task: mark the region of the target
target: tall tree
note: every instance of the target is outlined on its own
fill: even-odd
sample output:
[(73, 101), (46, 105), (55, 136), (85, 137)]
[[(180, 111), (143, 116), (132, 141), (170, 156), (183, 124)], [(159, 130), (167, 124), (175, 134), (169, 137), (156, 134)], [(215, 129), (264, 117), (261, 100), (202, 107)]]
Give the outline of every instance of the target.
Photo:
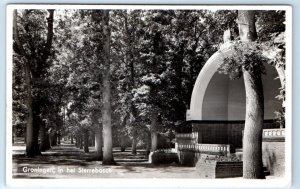
[(96, 112), (92, 112), (92, 119), (93, 124), (95, 124), (94, 128), (95, 136), (95, 152), (96, 150), (95, 159), (98, 160), (103, 160), (103, 152), (102, 148), (103, 142), (103, 129), (101, 125), (99, 125), (99, 121), (98, 114), (97, 116), (98, 111)]
[(103, 90), (102, 94), (103, 98), (102, 121), (103, 125), (103, 139), (104, 137), (103, 143), (104, 147), (103, 152), (103, 164), (108, 165), (115, 164), (112, 151), (112, 137), (111, 110), (111, 101), (110, 68), (110, 42), (111, 34), (109, 22), (110, 15), (109, 14), (109, 10), (103, 10), (102, 13), (102, 22), (103, 32), (102, 57), (103, 67), (102, 80)]
[[(261, 76), (262, 67), (261, 62), (257, 62), (249, 61), (248, 65), (244, 66), (243, 73), (245, 87), (246, 93), (246, 110), (245, 125), (243, 143), (243, 177), (249, 179), (257, 178), (259, 179), (266, 178), (263, 171), (262, 154), (262, 133), (264, 118), (264, 103), (263, 88)], [(257, 34), (255, 24), (255, 12), (248, 10), (238, 10), (238, 16), (239, 32), (241, 41), (247, 43), (256, 40)]]
[(255, 23), (255, 11), (245, 10), (239, 10), (237, 22), (239, 27), (239, 31), (240, 41), (233, 41), (232, 44), (234, 51), (232, 55), (224, 60), (220, 67), (221, 72), (229, 74), (230, 78), (233, 79), (243, 77), (244, 81), (246, 96), (246, 107), (245, 124), (243, 136), (243, 177), (249, 179), (261, 179), (266, 178), (263, 171), (262, 154), (262, 132), (264, 120), (264, 99), (261, 75), (265, 73), (263, 62), (264, 63), (268, 61), (263, 55), (261, 48), (261, 44), (256, 41), (257, 37), (257, 33)]
[[(24, 66), (26, 89), (26, 102), (28, 113), (26, 127), (26, 156), (32, 156), (40, 154), (38, 142), (39, 129), (39, 125), (41, 122), (39, 115), (41, 111), (38, 86), (36, 89), (36, 96), (37, 97), (33, 98), (33, 90), (36, 84), (33, 84), (33, 80), (34, 81), (42, 80), (45, 75), (49, 66), (47, 62), (51, 52), (52, 41), (53, 35), (53, 20), (54, 10), (48, 10), (47, 26), (43, 27), (43, 23), (41, 19), (40, 15), (45, 15), (43, 11), (33, 10), (24, 10), (22, 17), (18, 17), (18, 13), (15, 9), (13, 19), (13, 27), (14, 47), (14, 51), (18, 54), (24, 58)], [(46, 40), (42, 37), (46, 31)], [(18, 21), (22, 20), (19, 24)], [(18, 28), (22, 26), (22, 29)], [(39, 14), (34, 14), (37, 12)], [(22, 31), (22, 34), (19, 32)]]

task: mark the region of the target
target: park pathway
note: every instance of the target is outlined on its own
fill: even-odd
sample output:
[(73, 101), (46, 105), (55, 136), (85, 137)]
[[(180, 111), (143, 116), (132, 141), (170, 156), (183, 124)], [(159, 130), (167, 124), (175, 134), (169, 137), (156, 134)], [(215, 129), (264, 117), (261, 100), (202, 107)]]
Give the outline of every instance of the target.
[(25, 146), (14, 146), (13, 151), (13, 176), (16, 178), (197, 178), (196, 168), (191, 167), (182, 167), (176, 164), (156, 166), (149, 163), (144, 156), (143, 151), (138, 150), (136, 155), (131, 154), (130, 150), (127, 150), (121, 153), (119, 148), (114, 149), (113, 153), (117, 166), (104, 166), (101, 161), (93, 161), (94, 147), (89, 147), (90, 153), (84, 153), (82, 149), (78, 149), (71, 143), (62, 141), (62, 143), (52, 148), (46, 152), (43, 152), (43, 155), (32, 158), (25, 157), (24, 154)]

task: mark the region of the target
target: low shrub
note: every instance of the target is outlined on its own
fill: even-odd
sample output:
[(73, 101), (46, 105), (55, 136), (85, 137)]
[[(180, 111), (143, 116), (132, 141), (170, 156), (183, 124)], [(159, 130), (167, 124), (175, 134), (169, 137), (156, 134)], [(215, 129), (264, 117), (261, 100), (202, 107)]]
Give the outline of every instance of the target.
[(179, 161), (177, 153), (168, 152), (162, 151), (156, 151), (151, 154), (151, 163), (154, 164), (165, 164), (178, 163)]
[(241, 161), (238, 157), (234, 156), (216, 156), (214, 157), (208, 156), (204, 158), (204, 161), (208, 161), (223, 162), (241, 162)]
[(196, 164), (198, 160), (198, 154), (192, 151), (179, 151), (179, 160), (181, 165), (190, 167), (194, 167)]
[(237, 158), (233, 156), (227, 157), (223, 156), (207, 157), (209, 156), (200, 158), (196, 165), (196, 168), (198, 173), (201, 178), (226, 178), (241, 177), (243, 174), (243, 163)]

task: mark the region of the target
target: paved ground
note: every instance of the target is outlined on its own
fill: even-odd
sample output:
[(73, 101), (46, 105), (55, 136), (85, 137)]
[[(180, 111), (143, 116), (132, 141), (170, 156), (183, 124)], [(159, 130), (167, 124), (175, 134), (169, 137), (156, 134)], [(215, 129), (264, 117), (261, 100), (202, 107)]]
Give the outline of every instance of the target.
[[(13, 178), (40, 178), (44, 179), (49, 178), (199, 178), (197, 171), (195, 167), (185, 167), (175, 164), (155, 166), (147, 162), (143, 154), (143, 150), (138, 150), (137, 155), (132, 155), (129, 149), (124, 152), (120, 152), (120, 149), (114, 149), (113, 153), (117, 165), (113, 166), (103, 166), (101, 161), (93, 161), (94, 147), (89, 147), (90, 153), (84, 153), (82, 149), (78, 149), (72, 144), (66, 142), (54, 147), (46, 152), (41, 156), (30, 158), (25, 157), (24, 153), (25, 151), (25, 146), (23, 142), (22, 143), (18, 143), (13, 146)], [(271, 176), (267, 176), (266, 179), (276, 179), (276, 177)], [(238, 178), (229, 178), (232, 179), (243, 179), (240, 177)]]
[(46, 152), (41, 156), (33, 158), (28, 158), (24, 156), (25, 146), (13, 146), (13, 176), (16, 178), (199, 178), (195, 168), (193, 167), (182, 167), (176, 164), (155, 166), (149, 163), (144, 158), (143, 151), (138, 151), (137, 155), (132, 155), (129, 150), (125, 152), (121, 152), (117, 149), (114, 149), (114, 155), (117, 166), (103, 166), (101, 161), (93, 161), (92, 159), (94, 151), (93, 147), (90, 148), (90, 153), (84, 153), (82, 149), (78, 149), (74, 145), (67, 143), (63, 143)]

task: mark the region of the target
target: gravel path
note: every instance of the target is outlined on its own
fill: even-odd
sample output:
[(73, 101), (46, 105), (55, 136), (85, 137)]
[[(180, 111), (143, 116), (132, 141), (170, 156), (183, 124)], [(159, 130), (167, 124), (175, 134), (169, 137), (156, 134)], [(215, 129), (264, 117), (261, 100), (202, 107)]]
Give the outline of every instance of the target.
[(194, 167), (182, 167), (176, 164), (156, 166), (149, 163), (144, 158), (143, 151), (138, 151), (137, 155), (132, 155), (130, 151), (122, 152), (118, 149), (114, 149), (114, 155), (117, 166), (103, 166), (101, 161), (93, 161), (92, 159), (94, 152), (94, 148), (90, 146), (90, 153), (84, 153), (82, 149), (78, 149), (73, 144), (63, 143), (62, 144), (54, 147), (48, 151), (44, 152), (42, 156), (31, 158), (24, 157), (25, 146), (13, 146), (13, 177), (16, 178), (199, 178)]

